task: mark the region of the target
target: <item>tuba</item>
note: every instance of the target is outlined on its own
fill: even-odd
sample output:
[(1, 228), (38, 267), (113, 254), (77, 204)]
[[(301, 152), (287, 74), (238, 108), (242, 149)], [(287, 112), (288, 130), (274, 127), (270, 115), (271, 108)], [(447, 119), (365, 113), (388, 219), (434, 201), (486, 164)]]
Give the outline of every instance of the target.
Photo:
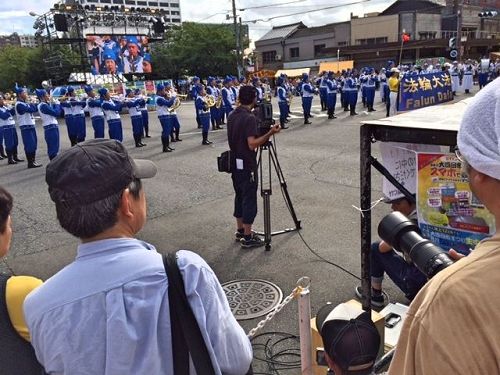
[(174, 112), (176, 109), (180, 107), (181, 103), (180, 99), (176, 96), (174, 100), (174, 102), (172, 106), (167, 109), (170, 113)]
[(210, 108), (216, 105), (216, 102), (213, 96), (206, 96), (204, 99), (205, 103), (208, 108)]

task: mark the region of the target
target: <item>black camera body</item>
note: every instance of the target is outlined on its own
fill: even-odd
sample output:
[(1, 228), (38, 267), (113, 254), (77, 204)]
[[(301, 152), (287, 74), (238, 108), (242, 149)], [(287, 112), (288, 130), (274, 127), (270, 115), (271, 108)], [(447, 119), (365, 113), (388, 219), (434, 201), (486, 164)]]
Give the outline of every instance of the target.
[(378, 227), (378, 232), (380, 237), (393, 248), (408, 255), (413, 262), (420, 271), (430, 279), (436, 274), (453, 263), (447, 253), (427, 239), (425, 239), (420, 235), (418, 226), (400, 212), (393, 212), (383, 218)]
[(273, 118), (273, 107), (271, 103), (266, 101), (262, 101), (264, 102), (259, 103), (255, 106), (254, 113), (256, 115), (258, 123), (259, 136), (266, 134), (271, 128), (275, 124), (275, 120)]

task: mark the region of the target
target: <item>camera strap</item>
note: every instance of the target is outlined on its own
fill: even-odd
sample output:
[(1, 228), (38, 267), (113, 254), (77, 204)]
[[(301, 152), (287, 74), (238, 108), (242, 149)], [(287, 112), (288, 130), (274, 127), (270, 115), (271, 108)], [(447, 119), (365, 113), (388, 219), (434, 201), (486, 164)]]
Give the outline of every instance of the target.
[(183, 279), (177, 264), (177, 257), (175, 253), (169, 253), (163, 256), (163, 261), (168, 280), (168, 294), (171, 323), (172, 348), (174, 371), (175, 375), (189, 375), (189, 356), (190, 354), (197, 374), (215, 375), (215, 371), (207, 348), (200, 329), (193, 312), (189, 304), (185, 291)]

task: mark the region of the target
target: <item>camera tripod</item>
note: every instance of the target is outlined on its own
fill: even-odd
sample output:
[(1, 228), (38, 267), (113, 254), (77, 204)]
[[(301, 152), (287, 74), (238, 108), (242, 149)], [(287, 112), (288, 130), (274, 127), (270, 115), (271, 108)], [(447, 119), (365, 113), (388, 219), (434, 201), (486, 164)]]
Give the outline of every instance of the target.
[[(271, 237), (277, 235), (299, 230), (301, 229), (301, 221), (297, 218), (291, 199), (289, 195), (285, 178), (278, 159), (277, 153), (272, 141), (269, 141), (259, 147), (258, 156), (259, 179), (260, 181), (261, 195), (263, 199), (264, 225), (264, 232), (255, 232), (258, 234), (264, 236), (265, 250), (269, 251), (271, 247)], [(272, 194), (272, 168), (273, 166), (278, 178), (285, 203), (291, 215), (295, 225), (295, 227), (273, 232), (271, 230), (271, 215), (270, 198)], [(267, 159), (267, 172), (265, 178), (263, 173), (264, 167), (262, 162)], [(265, 152), (267, 156), (262, 157)]]

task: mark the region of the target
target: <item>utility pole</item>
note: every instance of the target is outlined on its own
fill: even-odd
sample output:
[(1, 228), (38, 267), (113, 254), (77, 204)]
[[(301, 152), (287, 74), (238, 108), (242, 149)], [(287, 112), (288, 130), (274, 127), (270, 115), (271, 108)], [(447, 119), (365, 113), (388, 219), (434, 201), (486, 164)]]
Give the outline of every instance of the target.
[(456, 60), (460, 62), (462, 57), (461, 48), (462, 50), (462, 45), (461, 41), (462, 37), (462, 7), (463, 1), (459, 0), (454, 0), (454, 9), (456, 14), (457, 20), (457, 35), (456, 44), (457, 52), (457, 56)]
[(242, 73), (241, 61), (240, 54), (241, 56), (240, 35), (240, 31), (238, 26), (238, 22), (236, 14), (236, 5), (235, 0), (232, 0), (233, 20), (234, 28), (236, 43), (236, 47), (237, 67), (238, 77), (240, 77)]

